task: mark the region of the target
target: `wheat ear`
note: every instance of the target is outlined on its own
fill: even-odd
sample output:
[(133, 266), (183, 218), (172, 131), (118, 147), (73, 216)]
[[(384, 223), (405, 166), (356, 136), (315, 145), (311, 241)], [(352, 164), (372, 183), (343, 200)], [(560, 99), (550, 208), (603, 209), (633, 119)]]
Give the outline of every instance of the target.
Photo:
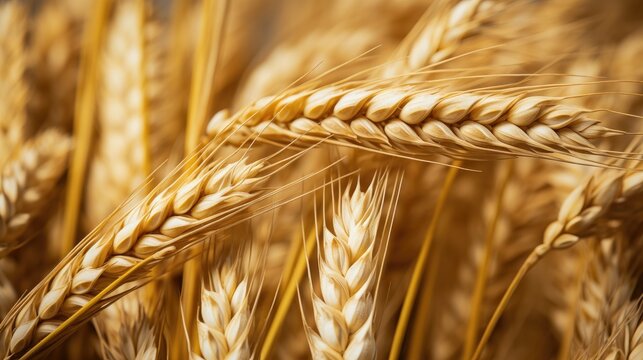
[(566, 105), (556, 98), (536, 96), (484, 94), (471, 92), (459, 93), (441, 93), (415, 86), (404, 87), (376, 88), (366, 86), (331, 86), (309, 91), (305, 90), (282, 96), (265, 98), (231, 116), (225, 110), (214, 116), (207, 127), (210, 137), (229, 129), (238, 130), (228, 139), (237, 145), (252, 135), (272, 142), (283, 143), (298, 139), (309, 142), (324, 139), (332, 143), (366, 148), (388, 153), (420, 155), (442, 154), (458, 158), (480, 158), (486, 156), (540, 156), (603, 153), (591, 144), (590, 140), (619, 133), (600, 126), (598, 121), (586, 117), (588, 110)]
[(23, 4), (17, 1), (8, 1), (0, 5), (0, 55), (0, 165), (4, 164), (11, 155), (23, 141), (23, 134), (26, 123), (26, 104), (27, 88), (24, 77), (26, 62), (24, 47), (27, 17)]
[(593, 176), (576, 187), (568, 196), (560, 207), (557, 220), (549, 224), (543, 235), (543, 242), (534, 249), (523, 263), (497, 307), (487, 326), (473, 358), (479, 359), (486, 344), (517, 286), (528, 271), (548, 253), (553, 250), (563, 249), (572, 246), (584, 238), (595, 235), (606, 228), (603, 224), (606, 220), (625, 220), (635, 218), (640, 215), (643, 208), (643, 173), (636, 169), (632, 171), (599, 169)]
[(67, 159), (71, 144), (69, 138), (54, 130), (48, 130), (27, 143), (21, 149), (16, 159), (9, 162), (4, 166), (0, 179), (0, 256), (4, 255), (20, 246), (27, 240), (23, 235), (36, 218), (42, 213), (47, 202), (58, 181), (66, 169)]
[(145, 302), (149, 300), (145, 298), (143, 291), (139, 290), (129, 294), (108, 307), (92, 320), (99, 335), (101, 355), (104, 360), (151, 359), (156, 359), (159, 352), (158, 344), (157, 321), (159, 315), (153, 312), (161, 309), (146, 309)]
[(409, 73), (439, 62), (447, 58), (456, 51), (464, 39), (478, 33), (484, 23), (491, 20), (494, 13), (499, 11), (499, 4), (488, 0), (461, 0), (451, 7), (432, 15), (428, 21), (421, 23), (422, 27), (409, 39), (409, 43), (402, 46), (398, 52), (398, 58), (403, 53), (404, 57), (393, 62), (384, 68), (383, 75), (390, 76)]
[(249, 344), (249, 334), (251, 323), (250, 283), (248, 277), (241, 274), (238, 268), (229, 261), (212, 270), (210, 285), (204, 284), (201, 294), (201, 316), (197, 323), (199, 344), (202, 358), (207, 360), (226, 359), (250, 359), (251, 352)]
[(224, 165), (220, 163), (208, 166), (203, 169), (172, 183), (166, 188), (162, 187), (140, 202), (121, 219), (108, 228), (103, 228), (92, 234), (71, 253), (55, 272), (40, 283), (3, 321), (1, 327), (6, 339), (3, 344), (3, 354), (10, 355), (23, 351), (52, 332), (65, 320), (71, 317), (94, 297), (113, 283), (115, 279), (131, 281), (131, 272), (160, 257), (176, 254), (211, 232), (247, 217), (244, 211), (258, 199), (263, 192), (260, 188), (268, 176), (263, 161), (249, 162), (243, 158)]
[(118, 3), (112, 20), (106, 30), (105, 44), (100, 62), (100, 90), (101, 94), (97, 122), (99, 136), (94, 157), (89, 168), (85, 206), (87, 217), (87, 228), (92, 229), (136, 189), (146, 178), (150, 170), (148, 138), (148, 121), (146, 113), (146, 98), (144, 65), (144, 25), (139, 24), (145, 16), (143, 7), (137, 1), (131, 0)]
[(376, 186), (374, 181), (365, 192), (361, 192), (359, 185), (351, 194), (347, 188), (333, 213), (332, 229), (324, 227), (322, 242), (324, 246), (318, 251), (320, 259), (319, 271), (321, 292), (322, 296), (313, 295), (313, 306), (316, 331), (308, 328), (307, 332), (312, 356), (316, 359), (338, 358), (349, 359), (374, 359), (375, 353), (374, 314), (375, 310), (374, 287), (377, 282), (376, 238), (380, 218), (384, 187)]

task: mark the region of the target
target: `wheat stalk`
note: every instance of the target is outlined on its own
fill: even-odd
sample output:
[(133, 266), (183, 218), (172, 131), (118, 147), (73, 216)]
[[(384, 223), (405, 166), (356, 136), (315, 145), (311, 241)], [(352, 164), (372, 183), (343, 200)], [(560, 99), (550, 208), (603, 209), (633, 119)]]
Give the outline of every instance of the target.
[(590, 140), (619, 133), (601, 126), (598, 121), (586, 117), (589, 110), (566, 105), (555, 97), (486, 94), (470, 92), (458, 93), (443, 93), (424, 89), (420, 86), (377, 88), (366, 86), (330, 86), (308, 91), (304, 90), (288, 95), (265, 98), (231, 116), (225, 111), (216, 114), (208, 125), (208, 135), (213, 136), (231, 128), (237, 131), (228, 139), (237, 145), (251, 135), (273, 142), (282, 143), (298, 139), (305, 141), (328, 139), (335, 143), (362, 147), (387, 152), (417, 155), (441, 154), (454, 157), (477, 158), (488, 156), (538, 156), (545, 157), (549, 154), (564, 155), (603, 153), (591, 144)]
[(376, 240), (384, 188), (376, 185), (374, 180), (365, 192), (361, 192), (359, 185), (351, 194), (347, 188), (333, 213), (333, 229), (325, 227), (323, 233), (323, 247), (318, 251), (320, 259), (319, 270), (321, 292), (322, 296), (313, 295), (313, 303), (314, 317), (317, 330), (307, 329), (310, 348), (313, 358), (318, 359), (334, 358), (357, 359), (371, 359), (375, 357), (375, 341), (374, 326), (375, 298), (374, 287), (377, 282)]
[(146, 309), (146, 299), (143, 292), (139, 290), (129, 294), (108, 307), (95, 317), (93, 321), (100, 338), (101, 355), (104, 360), (151, 359), (156, 359), (159, 352), (156, 328), (158, 320), (158, 314), (154, 312), (161, 309)]
[(49, 130), (39, 135), (21, 148), (18, 157), (4, 166), (0, 180), (0, 255), (4, 255), (22, 245), (27, 239), (23, 235), (45, 209), (48, 200), (58, 181), (65, 171), (67, 159), (71, 144), (67, 137), (54, 130)]
[(221, 266), (213, 269), (211, 273), (209, 290), (204, 283), (201, 294), (201, 317), (197, 323), (200, 351), (203, 359), (211, 360), (222, 359), (245, 359), (250, 358), (251, 352), (249, 344), (249, 333), (252, 321), (251, 317), (250, 286), (248, 277), (241, 274), (239, 269), (228, 261)]
[(208, 166), (199, 171), (184, 173), (179, 182), (160, 189), (140, 202), (121, 219), (109, 227), (91, 234), (59, 267), (55, 273), (39, 284), (25, 300), (16, 306), (4, 320), (1, 327), (5, 336), (2, 353), (9, 355), (21, 352), (53, 331), (60, 323), (81, 309), (92, 298), (108, 287), (117, 277), (126, 276), (139, 264), (145, 264), (158, 258), (174, 254), (200, 239), (207, 233), (226, 226), (245, 216), (244, 211), (263, 193), (260, 188), (268, 176), (263, 161), (249, 162), (243, 158), (226, 164), (220, 163)]
[(26, 104), (27, 88), (24, 77), (26, 58), (24, 51), (24, 45), (26, 29), (26, 13), (22, 3), (15, 1), (9, 1), (0, 5), (0, 34), (4, 34), (0, 38), (0, 161), (0, 165), (4, 164), (11, 155), (23, 141), (23, 134), (26, 123)]

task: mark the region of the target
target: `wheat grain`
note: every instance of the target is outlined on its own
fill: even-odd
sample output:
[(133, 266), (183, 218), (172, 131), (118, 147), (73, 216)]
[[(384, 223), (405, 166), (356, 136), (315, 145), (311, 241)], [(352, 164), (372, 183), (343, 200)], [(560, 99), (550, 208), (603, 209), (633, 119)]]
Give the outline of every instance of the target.
[(301, 91), (272, 98), (265, 98), (231, 116), (224, 111), (215, 115), (208, 125), (208, 135), (214, 136), (226, 130), (236, 130), (229, 140), (237, 145), (252, 135), (274, 142), (283, 143), (298, 139), (309, 142), (327, 138), (337, 143), (396, 153), (421, 155), (440, 154), (456, 157), (475, 158), (492, 155), (501, 156), (516, 155), (544, 157), (548, 154), (582, 154), (601, 153), (589, 141), (618, 133), (600, 126), (598, 121), (586, 117), (589, 110), (566, 105), (556, 98), (536, 96), (480, 94), (471, 92), (459, 93), (441, 93), (414, 86), (380, 89), (364, 86), (351, 87), (329, 86), (310, 91)]
[(383, 189), (376, 186), (374, 180), (366, 191), (362, 192), (358, 186), (351, 194), (347, 188), (333, 214), (333, 229), (325, 228), (323, 232), (323, 248), (319, 250), (320, 262), (319, 268), (320, 284), (322, 296), (313, 295), (314, 318), (317, 330), (307, 329), (312, 356), (316, 359), (336, 358), (355, 359), (371, 359), (375, 357), (374, 311), (374, 287), (377, 281), (376, 239), (380, 213), (380, 205), (383, 195)]
[(70, 142), (67, 137), (53, 130), (48, 130), (23, 146), (17, 158), (4, 166), (0, 181), (0, 255), (4, 255), (22, 245), (29, 235), (23, 236), (35, 219), (45, 210), (45, 206), (56, 184), (65, 171), (67, 158), (70, 148)]
[[(260, 187), (266, 178), (264, 163), (260, 161), (250, 163), (244, 158), (224, 165), (220, 163), (208, 166), (177, 183), (150, 195), (127, 213), (125, 217), (110, 227), (93, 234), (72, 253), (55, 273), (41, 282), (23, 302), (1, 323), (4, 335), (3, 354), (14, 354), (26, 349), (35, 342), (53, 331), (62, 319), (68, 318), (117, 278), (141, 262), (168, 253), (175, 254), (203, 237), (205, 232), (215, 231), (246, 216), (243, 212), (262, 194)], [(52, 319), (56, 319), (52, 327)]]
[(108, 307), (94, 318), (94, 324), (100, 338), (101, 358), (107, 360), (122, 360), (135, 359), (139, 360), (150, 359), (156, 359), (159, 353), (157, 333), (157, 326), (159, 314), (155, 312), (161, 308), (153, 309), (146, 309), (145, 304), (146, 300), (143, 292), (139, 290), (129, 294)]
[(0, 55), (0, 165), (4, 164), (11, 155), (23, 141), (23, 134), (26, 123), (26, 104), (27, 88), (24, 77), (26, 57), (24, 51), (24, 45), (26, 29), (26, 13), (22, 3), (15, 1), (9, 1), (0, 5)]
[(221, 266), (214, 269), (211, 273), (211, 284), (209, 289), (203, 286), (201, 296), (201, 317), (197, 323), (198, 331), (198, 337), (202, 358), (207, 360), (226, 359), (245, 359), (250, 358), (251, 352), (249, 344), (249, 332), (252, 324), (250, 296), (250, 283), (247, 275), (241, 275), (237, 266), (232, 265), (231, 261), (228, 261)]

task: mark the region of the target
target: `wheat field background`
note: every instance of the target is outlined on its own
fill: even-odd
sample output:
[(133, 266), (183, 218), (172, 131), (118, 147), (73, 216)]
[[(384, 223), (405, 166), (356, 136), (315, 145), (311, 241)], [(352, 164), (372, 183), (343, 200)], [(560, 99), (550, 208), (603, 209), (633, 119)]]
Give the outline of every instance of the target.
[(2, 0), (0, 6), (0, 355), (5, 359), (389, 359), (558, 359), (643, 360), (643, 3), (639, 0), (48, 0)]

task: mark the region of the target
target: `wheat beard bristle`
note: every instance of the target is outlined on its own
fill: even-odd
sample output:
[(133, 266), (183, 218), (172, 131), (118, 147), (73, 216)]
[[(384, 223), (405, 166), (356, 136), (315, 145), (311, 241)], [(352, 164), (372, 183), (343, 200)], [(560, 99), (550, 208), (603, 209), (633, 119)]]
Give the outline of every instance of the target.
[(248, 339), (251, 323), (251, 316), (249, 300), (249, 282), (247, 276), (242, 277), (237, 268), (228, 261), (222, 266), (213, 270), (211, 274), (211, 289), (203, 287), (201, 297), (201, 317), (198, 321), (198, 336), (202, 358), (207, 360), (228, 359), (250, 359), (250, 348)]
[(5, 165), (0, 176), (0, 257), (19, 247), (27, 240), (25, 233), (36, 218), (42, 213), (47, 202), (58, 181), (65, 171), (67, 164), (67, 157), (71, 147), (71, 142), (69, 138), (54, 130), (49, 130), (41, 134), (21, 148), (17, 158)]
[[(2, 322), (2, 330), (5, 337), (2, 352), (7, 356), (20, 352), (56, 329), (62, 321), (80, 309), (95, 295), (117, 278), (145, 259), (162, 254), (166, 257), (176, 254), (191, 244), (203, 238), (217, 227), (247, 216), (243, 211), (264, 192), (259, 188), (269, 176), (261, 173), (265, 162), (259, 161), (247, 164), (245, 158), (239, 160), (206, 168), (181, 183), (149, 196), (126, 215), (124, 219), (108, 229), (102, 229), (98, 234), (92, 235), (91, 241), (72, 257), (67, 259), (67, 263), (51, 278), (47, 278), (32, 290), (29, 297)], [(151, 271), (149, 267), (143, 271)]]
[(351, 195), (347, 189), (343, 194), (337, 208), (334, 213), (332, 230), (324, 227), (323, 238), (323, 247), (320, 251), (319, 277), (322, 296), (313, 295), (313, 306), (316, 329), (308, 328), (307, 333), (312, 356), (316, 359), (371, 359), (375, 357), (376, 346), (373, 326), (375, 308), (374, 303), (374, 287), (376, 283), (377, 266), (375, 251), (377, 230), (379, 222), (381, 193), (372, 185), (364, 193), (358, 187)]

